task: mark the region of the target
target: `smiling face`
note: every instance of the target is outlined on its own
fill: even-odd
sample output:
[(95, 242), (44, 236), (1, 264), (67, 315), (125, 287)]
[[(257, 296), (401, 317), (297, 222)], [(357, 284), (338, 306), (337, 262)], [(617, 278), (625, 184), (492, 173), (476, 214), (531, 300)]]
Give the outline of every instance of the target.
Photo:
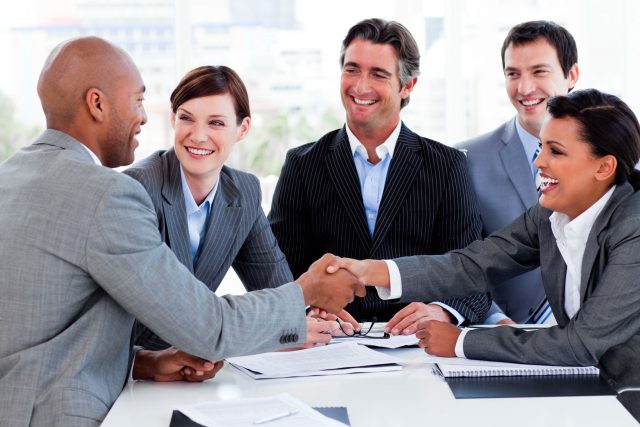
[(572, 220), (582, 213), (602, 197), (613, 184), (615, 176), (616, 161), (614, 157), (610, 155), (598, 157), (592, 154), (590, 145), (581, 139), (579, 122), (572, 118), (554, 118), (550, 116), (545, 116), (540, 134), (541, 142), (541, 150), (533, 165), (539, 169), (542, 183), (540, 188), (541, 194), (539, 201), (540, 205), (554, 211), (564, 213)]
[(117, 167), (131, 164), (134, 160), (134, 152), (139, 144), (136, 137), (141, 132), (141, 128), (147, 121), (146, 113), (143, 105), (145, 88), (141, 77), (137, 69), (132, 63), (130, 69), (112, 85), (114, 89), (110, 91), (112, 106), (109, 124), (101, 153), (101, 162), (108, 167)]
[(540, 38), (532, 42), (521, 45), (509, 45), (505, 51), (504, 59), (505, 67), (504, 71), (507, 93), (513, 106), (517, 109), (519, 123), (531, 134), (538, 135), (546, 113), (547, 101), (549, 97), (567, 94), (569, 90), (575, 86), (579, 74), (577, 63), (572, 66), (567, 77), (565, 77), (555, 49), (546, 39)]
[(398, 123), (401, 106), (401, 100), (409, 96), (415, 82), (415, 77), (401, 89), (398, 74), (398, 60), (394, 47), (388, 44), (375, 44), (369, 41), (355, 38), (345, 51), (341, 80), (341, 96), (343, 105), (346, 111), (347, 123), (356, 136), (363, 133), (381, 138), (380, 143), (388, 136)]
[(179, 106), (171, 118), (172, 125), (175, 131), (174, 148), (177, 156), (181, 164), (190, 187), (206, 185), (212, 189), (218, 178), (221, 169), (228, 157), (234, 144), (247, 134), (250, 124), (250, 118), (246, 116), (238, 126), (233, 100), (227, 92), (226, 94), (206, 96), (190, 99)]

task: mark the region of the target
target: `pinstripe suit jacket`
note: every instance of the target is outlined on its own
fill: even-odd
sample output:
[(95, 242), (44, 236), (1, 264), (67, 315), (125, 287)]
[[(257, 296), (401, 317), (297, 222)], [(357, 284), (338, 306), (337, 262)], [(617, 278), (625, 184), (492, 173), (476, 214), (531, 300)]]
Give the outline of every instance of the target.
[[(599, 365), (606, 373), (620, 384), (640, 384), (640, 287), (637, 282), (640, 272), (640, 192), (635, 192), (629, 183), (618, 186), (593, 225), (588, 237), (582, 263), (580, 286), (581, 308), (571, 320), (564, 310), (564, 292), (566, 277), (566, 266), (557, 246), (549, 221), (550, 211), (538, 205), (531, 208), (507, 227), (481, 241), (476, 241), (464, 249), (433, 257), (408, 257), (395, 260), (400, 270), (402, 281), (402, 299), (407, 301), (486, 290), (505, 279), (527, 270), (540, 266), (547, 296), (559, 325), (543, 330), (527, 331), (506, 327), (469, 331), (464, 340), (464, 354), (470, 358), (524, 363), (566, 365)], [(421, 285), (423, 280), (429, 280), (428, 288)]]
[(80, 142), (61, 132), (47, 129), (34, 144), (24, 148), (0, 166), (0, 374), (0, 424), (10, 426), (97, 426), (120, 393), (128, 375), (131, 329), (135, 317), (152, 326), (163, 339), (188, 352), (207, 359), (217, 360), (231, 356), (269, 351), (282, 346), (280, 338), (297, 334), (301, 343), (307, 338), (303, 296), (299, 285), (292, 284), (239, 296), (216, 297), (183, 266), (160, 238), (153, 206), (144, 188), (130, 177), (95, 164)]
[[(514, 118), (493, 131), (463, 143), (459, 146), (467, 150), (467, 162), (472, 183), (478, 199), (478, 204), (483, 224), (483, 236), (486, 236), (510, 224), (530, 207), (537, 203), (538, 197), (528, 160), (516, 129)], [(540, 269), (535, 269), (508, 280), (496, 287), (492, 293), (495, 302), (506, 315), (518, 323), (524, 323), (529, 319), (545, 296)]]
[[(261, 206), (261, 196), (259, 182), (255, 176), (224, 166), (220, 172), (219, 186), (212, 205), (211, 212), (197, 263), (193, 265), (179, 163), (175, 150), (157, 151), (124, 172), (139, 181), (145, 188), (151, 197), (157, 217), (162, 240), (169, 246), (183, 264), (213, 291), (217, 289), (231, 265), (248, 291), (276, 287), (294, 280), (287, 263), (277, 244)], [(153, 350), (170, 346), (141, 324), (136, 325), (137, 344)]]
[[(451, 249), (463, 247), (479, 237), (481, 224), (473, 191), (470, 186), (463, 154), (457, 150), (418, 136), (403, 124), (388, 172), (373, 237), (369, 235), (359, 181), (344, 127), (329, 133), (316, 142), (297, 147), (289, 151), (275, 192), (269, 218), (273, 230), (294, 274), (305, 271), (311, 263), (327, 252), (358, 259), (369, 258), (382, 259), (407, 255), (443, 253)], [(357, 299), (345, 308), (359, 320), (375, 317), (379, 320), (388, 320), (405, 305), (380, 300), (375, 291), (369, 289), (364, 299)], [(442, 301), (454, 308), (472, 322), (480, 322), (491, 304), (485, 293), (464, 298)]]

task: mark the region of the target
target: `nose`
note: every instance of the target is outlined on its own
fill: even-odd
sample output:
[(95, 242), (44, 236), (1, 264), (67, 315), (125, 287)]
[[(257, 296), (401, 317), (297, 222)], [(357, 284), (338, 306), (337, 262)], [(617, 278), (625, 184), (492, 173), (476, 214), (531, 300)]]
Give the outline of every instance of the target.
[(199, 124), (201, 125), (195, 125), (192, 134), (192, 138), (193, 142), (202, 143), (206, 142), (208, 138), (207, 132), (206, 129), (206, 125)]
[(148, 118), (146, 112), (146, 110), (143, 105), (141, 108), (141, 120), (140, 124), (141, 126), (147, 123)]
[(543, 169), (546, 165), (546, 151), (542, 146), (539, 153), (535, 159), (533, 163), (533, 166), (537, 169)]
[(530, 76), (524, 73), (520, 78), (518, 84), (518, 92), (523, 95), (528, 95), (535, 91), (535, 86), (534, 79)]
[(357, 80), (354, 86), (354, 89), (357, 94), (363, 94), (367, 92), (369, 88), (368, 80), (366, 76), (362, 74), (355, 78), (357, 78)]

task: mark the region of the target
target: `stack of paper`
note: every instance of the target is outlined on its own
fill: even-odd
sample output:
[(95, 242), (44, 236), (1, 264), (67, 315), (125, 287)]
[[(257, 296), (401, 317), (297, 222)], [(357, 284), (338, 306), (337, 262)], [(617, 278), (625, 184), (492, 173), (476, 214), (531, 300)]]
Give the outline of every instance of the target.
[(400, 360), (396, 358), (370, 349), (352, 342), (347, 342), (336, 344), (289, 352), (274, 352), (248, 356), (230, 358), (226, 359), (232, 365), (256, 379), (293, 377), (302, 376), (329, 375), (364, 372), (392, 371), (401, 369)]
[(238, 399), (226, 401), (208, 402), (181, 406), (176, 409), (198, 424), (209, 427), (245, 427), (265, 424), (271, 427), (292, 427), (296, 426), (317, 427), (344, 427), (344, 424), (328, 418), (301, 401), (287, 394), (281, 394), (273, 397)]

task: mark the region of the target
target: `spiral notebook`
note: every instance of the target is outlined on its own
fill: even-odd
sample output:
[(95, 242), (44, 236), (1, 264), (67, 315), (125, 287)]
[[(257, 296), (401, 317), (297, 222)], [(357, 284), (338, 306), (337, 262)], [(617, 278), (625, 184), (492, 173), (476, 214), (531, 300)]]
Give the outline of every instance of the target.
[(562, 366), (532, 365), (501, 362), (469, 361), (474, 364), (458, 364), (436, 363), (437, 373), (447, 378), (454, 377), (479, 377), (524, 376), (541, 376), (564, 375), (599, 375), (599, 369), (593, 366), (584, 367), (574, 366)]
[(616, 395), (615, 392), (599, 374), (599, 370), (595, 367), (576, 367), (519, 364), (513, 363), (459, 359), (449, 359), (450, 363), (439, 361), (434, 364), (433, 372), (443, 377), (457, 399), (478, 398), (496, 398), (570, 396)]

